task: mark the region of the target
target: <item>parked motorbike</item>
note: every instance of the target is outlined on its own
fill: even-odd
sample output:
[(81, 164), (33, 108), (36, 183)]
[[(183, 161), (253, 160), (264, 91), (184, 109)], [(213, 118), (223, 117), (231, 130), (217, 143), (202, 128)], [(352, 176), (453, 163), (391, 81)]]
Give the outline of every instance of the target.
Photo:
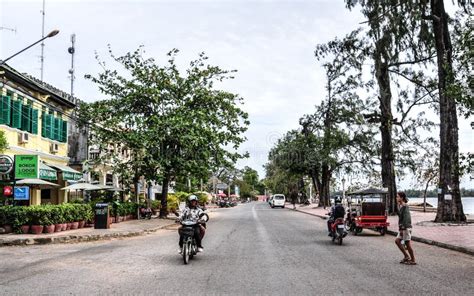
[(152, 212), (151, 208), (147, 208), (143, 207), (141, 208), (140, 209), (140, 218), (143, 219), (151, 219), (152, 215)]
[(198, 225), (205, 225), (209, 218), (208, 214), (203, 213), (198, 221), (185, 220), (180, 222), (182, 226), (181, 233), (183, 236), (183, 242), (182, 253), (184, 264), (188, 264), (190, 259), (197, 254), (197, 244), (194, 235), (195, 227), (198, 227)]
[(340, 245), (342, 245), (343, 239), (347, 234), (347, 232), (344, 223), (344, 219), (342, 218), (337, 218), (336, 220), (332, 222), (330, 226), (331, 232), (332, 241)]

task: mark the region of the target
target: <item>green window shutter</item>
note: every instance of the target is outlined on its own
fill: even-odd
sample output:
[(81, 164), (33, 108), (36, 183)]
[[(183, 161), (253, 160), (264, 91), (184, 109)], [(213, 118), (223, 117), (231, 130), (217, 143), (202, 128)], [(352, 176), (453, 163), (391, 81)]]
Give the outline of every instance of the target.
[(3, 124), (10, 125), (11, 121), (11, 100), (9, 96), (3, 96), (1, 97), (0, 108), (0, 124)]
[(54, 115), (50, 114), (48, 115), (49, 127), (49, 131), (48, 138), (50, 139), (54, 139), (54, 131), (55, 127), (54, 120)]
[(31, 133), (36, 134), (38, 134), (38, 119), (39, 111), (36, 109), (32, 109), (31, 115), (32, 113), (31, 128)]
[(46, 138), (50, 138), (51, 136), (51, 121), (50, 119), (51, 115), (47, 114), (45, 114), (45, 136)]
[(60, 118), (56, 118), (57, 123), (58, 127), (58, 131), (57, 136), (55, 140), (60, 141), (61, 141), (62, 131), (62, 119)]
[(43, 137), (47, 137), (46, 128), (46, 112), (43, 111), (42, 113), (41, 120), (41, 126), (42, 124), (41, 131), (41, 136)]
[(65, 142), (67, 142), (67, 138), (68, 122), (66, 121), (62, 121), (62, 129), (61, 142), (67, 143)]
[(22, 108), (21, 117), (22, 115), (21, 122), (21, 129), (24, 131), (31, 132), (31, 114), (32, 108), (28, 105), (23, 105)]
[(14, 101), (12, 102), (11, 121), (11, 126), (15, 128), (21, 128), (22, 123), (21, 121), (22, 109), (22, 105), (21, 101)]
[(55, 140), (59, 140), (60, 130), (60, 123), (59, 118), (53, 118), (54, 128), (54, 134), (52, 139)]

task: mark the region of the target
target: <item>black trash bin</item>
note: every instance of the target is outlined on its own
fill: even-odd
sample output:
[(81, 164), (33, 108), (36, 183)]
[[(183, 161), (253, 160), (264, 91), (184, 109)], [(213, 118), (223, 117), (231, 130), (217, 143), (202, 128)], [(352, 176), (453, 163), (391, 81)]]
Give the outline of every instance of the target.
[(97, 229), (109, 229), (110, 227), (109, 211), (109, 207), (108, 203), (97, 203), (95, 206), (95, 211), (94, 228)]

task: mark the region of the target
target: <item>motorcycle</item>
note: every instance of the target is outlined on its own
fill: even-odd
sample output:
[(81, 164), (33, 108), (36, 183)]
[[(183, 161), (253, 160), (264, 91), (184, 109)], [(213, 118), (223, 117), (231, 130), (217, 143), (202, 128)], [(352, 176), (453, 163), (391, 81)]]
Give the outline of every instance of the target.
[(344, 219), (342, 218), (337, 218), (336, 220), (332, 222), (330, 226), (331, 232), (330, 232), (332, 239), (332, 241), (340, 245), (342, 245), (343, 239), (347, 234), (347, 232), (344, 223)]
[(151, 219), (152, 215), (152, 212), (151, 208), (147, 208), (143, 207), (141, 208), (140, 209), (140, 218), (143, 219)]
[(199, 225), (205, 225), (209, 219), (208, 215), (204, 213), (200, 217), (198, 221), (186, 220), (180, 222), (182, 226), (180, 231), (183, 236), (183, 244), (181, 252), (183, 257), (184, 264), (188, 264), (190, 259), (197, 254), (197, 244), (194, 235), (195, 231), (195, 227), (199, 227)]

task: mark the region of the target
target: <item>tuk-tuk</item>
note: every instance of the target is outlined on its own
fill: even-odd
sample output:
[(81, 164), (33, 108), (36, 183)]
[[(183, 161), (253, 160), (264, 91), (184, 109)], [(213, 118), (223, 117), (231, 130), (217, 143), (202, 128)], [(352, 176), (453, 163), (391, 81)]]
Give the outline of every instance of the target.
[(356, 191), (348, 194), (348, 201), (349, 209), (346, 220), (346, 227), (355, 235), (361, 233), (364, 228), (371, 229), (378, 231), (381, 235), (385, 235), (387, 228), (390, 224), (387, 221), (386, 197), (388, 192), (380, 189), (372, 188)]

